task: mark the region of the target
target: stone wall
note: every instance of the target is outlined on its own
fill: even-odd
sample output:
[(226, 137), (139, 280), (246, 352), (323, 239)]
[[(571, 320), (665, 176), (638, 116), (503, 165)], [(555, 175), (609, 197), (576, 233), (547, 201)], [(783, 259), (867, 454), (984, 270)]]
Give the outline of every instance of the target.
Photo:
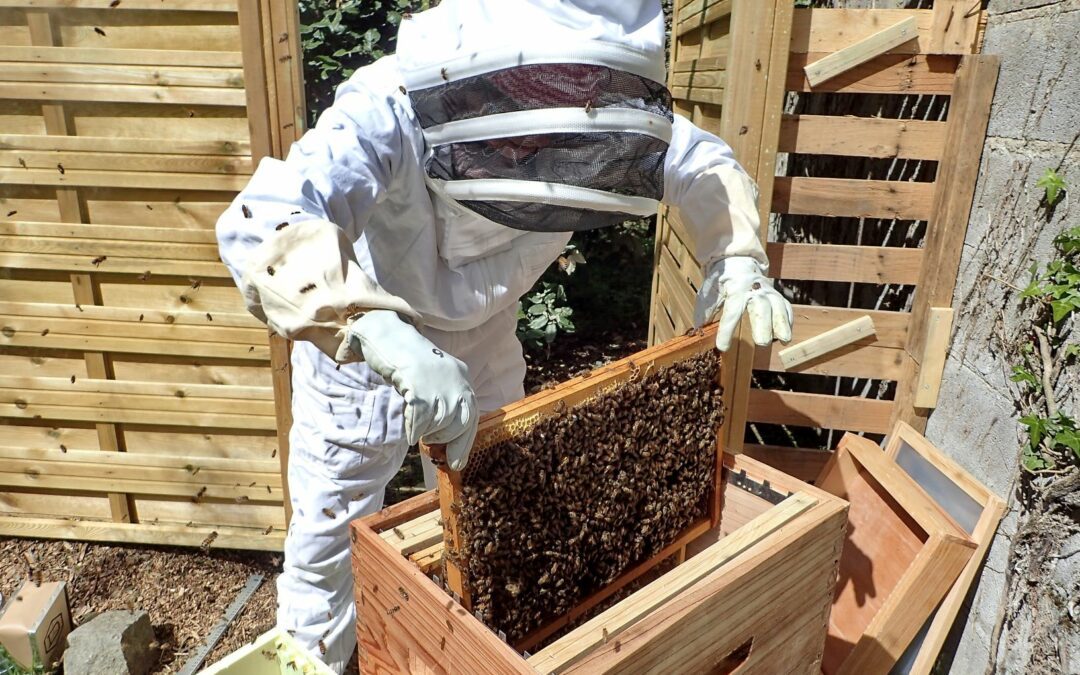
[[(1009, 381), (1012, 366), (1020, 361), (1008, 346), (1023, 330), (1017, 291), (1009, 285), (1026, 286), (1032, 263), (1048, 261), (1053, 253), (1052, 239), (1066, 227), (1080, 224), (1080, 29), (1080, 0), (990, 0), (983, 52), (1001, 57), (1001, 70), (983, 154), (981, 170), (953, 302), (957, 315), (938, 408), (930, 418), (926, 435), (1010, 503), (1009, 510), (995, 540), (964, 623), (953, 632), (950, 673), (983, 674), (990, 662), (990, 647), (1001, 610), (1009, 601), (1004, 592), (1010, 541), (1016, 534), (1019, 511), (1014, 494), (1021, 434), (1015, 385)], [(1013, 645), (1008, 656), (999, 651), (999, 672), (1027, 672), (1026, 621), (1021, 620), (1001, 642)], [(1047, 167), (1054, 168), (1074, 190), (1049, 211), (1040, 203), (1044, 192), (1035, 185)], [(1065, 556), (1056, 563), (1055, 580), (1075, 598), (1080, 589), (1080, 555)], [(1061, 622), (1061, 639), (1072, 665), (1066, 672), (1080, 672), (1080, 641), (1074, 620)], [(1074, 367), (1062, 410), (1078, 411), (1077, 374)], [(1068, 541), (1064, 553), (1077, 552), (1080, 541)]]

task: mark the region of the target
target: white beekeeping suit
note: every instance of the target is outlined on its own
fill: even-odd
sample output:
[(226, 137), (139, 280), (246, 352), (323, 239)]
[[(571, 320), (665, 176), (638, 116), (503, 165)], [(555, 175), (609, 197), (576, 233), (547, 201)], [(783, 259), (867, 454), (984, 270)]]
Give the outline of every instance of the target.
[(517, 302), (563, 250), (573, 232), (655, 213), (659, 200), (678, 208), (707, 274), (696, 312), (700, 324), (725, 308), (718, 346), (723, 348), (746, 306), (759, 344), (790, 337), (790, 308), (764, 276), (768, 264), (758, 239), (756, 189), (722, 141), (672, 113), (664, 81), (664, 21), (658, 0), (607, 2), (596, 0), (445, 0), (437, 8), (402, 20), (397, 53), (360, 70), (338, 89), (334, 103), (283, 160), (265, 159), (217, 225), (220, 250), (252, 312), (295, 343), (293, 351), (293, 420), (289, 478), (293, 515), (288, 532), (284, 571), (278, 580), (279, 624), (315, 650), (322, 641), (323, 659), (340, 672), (356, 648), (347, 522), (381, 507), (384, 488), (400, 466), (410, 441), (450, 442), (450, 464), (464, 465), (478, 415), (522, 397), (525, 365), (515, 333)]

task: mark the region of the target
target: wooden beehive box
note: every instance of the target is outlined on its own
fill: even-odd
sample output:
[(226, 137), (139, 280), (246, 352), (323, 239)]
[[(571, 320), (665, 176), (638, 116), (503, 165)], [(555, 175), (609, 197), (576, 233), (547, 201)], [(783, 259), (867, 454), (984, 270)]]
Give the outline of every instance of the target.
[[(680, 671), (692, 668), (723, 672), (745, 662), (764, 672), (818, 669), (846, 517), (846, 502), (747, 458), (724, 455), (714, 443), (716, 425), (704, 427), (704, 446), (696, 445), (697, 479), (706, 483), (696, 516), (599, 587), (575, 595), (568, 609), (511, 638), (512, 645), (484, 624), (469, 595), (477, 580), (463, 578), (459, 564), (464, 554), (459, 528), (463, 490), (461, 475), (440, 471), (440, 489), (355, 523), (353, 534), (359, 640), (365, 672), (549, 672)], [(510, 438), (520, 441), (527, 430), (543, 430), (542, 422), (581, 413), (573, 425), (588, 424), (589, 404), (631, 387), (653, 388), (654, 375), (698, 364), (692, 391), (719, 378), (719, 362), (709, 361), (716, 328), (701, 334), (685, 335), (505, 407), (483, 418), (470, 463), (481, 464), (492, 447)], [(666, 431), (648, 442), (685, 450)], [(525, 586), (525, 594), (559, 592), (541, 586)], [(523, 501), (513, 507), (527, 511), (537, 506)], [(523, 606), (538, 598), (515, 596)], [(545, 520), (531, 527), (545, 529)]]
[[(367, 673), (532, 673), (536, 672), (641, 673), (711, 672), (716, 673), (818, 673), (846, 523), (847, 503), (745, 456), (723, 456), (720, 523), (687, 543), (684, 561), (662, 574), (654, 569), (650, 583), (529, 656), (504, 641), (465, 609), (439, 579), (443, 533), (437, 494), (431, 491), (352, 524), (353, 562), (361, 671)], [(677, 563), (683, 556), (672, 550)]]

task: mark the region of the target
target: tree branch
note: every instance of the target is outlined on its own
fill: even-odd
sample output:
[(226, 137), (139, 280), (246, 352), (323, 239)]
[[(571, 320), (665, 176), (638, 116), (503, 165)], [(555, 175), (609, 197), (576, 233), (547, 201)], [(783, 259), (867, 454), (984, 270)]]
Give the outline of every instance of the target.
[(1043, 389), (1049, 417), (1055, 417), (1058, 413), (1058, 409), (1055, 396), (1052, 377), (1055, 369), (1054, 361), (1050, 350), (1049, 341), (1045, 332), (1040, 326), (1033, 326), (1037, 336), (1042, 366), (1041, 370)]

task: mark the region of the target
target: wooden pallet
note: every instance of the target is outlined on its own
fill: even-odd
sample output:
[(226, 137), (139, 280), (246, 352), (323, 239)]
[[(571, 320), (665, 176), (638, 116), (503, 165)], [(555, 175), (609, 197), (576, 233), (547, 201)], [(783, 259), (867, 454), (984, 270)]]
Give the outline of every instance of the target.
[[(914, 304), (910, 312), (854, 309), (824, 301), (795, 306), (794, 346), (865, 316), (872, 320), (875, 332), (790, 368), (779, 354), (787, 345), (755, 349), (745, 331), (727, 359), (736, 366), (726, 374), (730, 408), (723, 439), (730, 450), (742, 450), (808, 479), (818, 474), (829, 454), (743, 441), (748, 424), (885, 434), (898, 419), (920, 427), (934, 405), (950, 334), (946, 321), (975, 183), (997, 71), (996, 58), (975, 55), (981, 14), (960, 1), (938, 0), (933, 9), (903, 10), (795, 8), (790, 0), (696, 0), (677, 3), (670, 81), (677, 112), (725, 139), (759, 186), (762, 231), (773, 277), (789, 283), (812, 282), (914, 287)], [(662, 209), (658, 229), (649, 342), (656, 345), (691, 326), (694, 297), (702, 282), (700, 264), (676, 209)], [(796, 240), (789, 234), (769, 235), (770, 219), (806, 216), (927, 222), (925, 241), (886, 246), (870, 239), (853, 244), (840, 229), (817, 241)], [(894, 119), (853, 115), (838, 102), (825, 114), (782, 114), (787, 94), (848, 94), (850, 107), (872, 95), (915, 95), (949, 97), (949, 113), (944, 119)], [(872, 180), (810, 175), (777, 175), (778, 156), (797, 157), (842, 157), (921, 162), (926, 169), (937, 168), (934, 181)], [(793, 373), (897, 383), (893, 400), (800, 390), (801, 384), (750, 386), (753, 375)], [(843, 60), (837, 74), (811, 87), (805, 70), (827, 57), (832, 69)], [(913, 40), (875, 44), (878, 35), (899, 25), (914, 26)]]
[[(670, 673), (674, 672), (819, 673), (825, 630), (846, 523), (846, 503), (747, 457), (726, 455), (724, 459), (720, 524), (694, 539), (688, 546), (685, 561), (634, 593), (529, 656), (500, 640), (424, 570), (437, 569), (441, 536), (436, 493), (427, 493), (353, 523), (351, 529), (361, 671), (367, 673)], [(775, 504), (744, 489), (767, 483), (782, 501)]]
[(280, 156), (303, 125), (294, 1), (288, 0), (125, 0), (121, 3), (74, 0), (13, 0), (0, 7), (0, 367), (0, 534), (198, 545), (210, 539), (217, 545), (275, 549), (282, 547), (288, 501), (280, 470), (287, 455), (288, 350), (248, 314), (217, 252), (213, 224), (263, 156)]

